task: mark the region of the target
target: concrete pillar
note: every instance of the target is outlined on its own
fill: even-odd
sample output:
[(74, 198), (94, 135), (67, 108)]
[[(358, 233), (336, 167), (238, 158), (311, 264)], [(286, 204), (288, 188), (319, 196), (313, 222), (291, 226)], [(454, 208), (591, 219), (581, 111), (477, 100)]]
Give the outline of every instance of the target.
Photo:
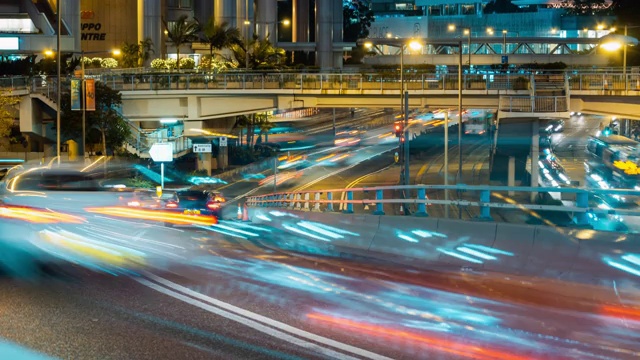
[(308, 42), (309, 40), (310, 27), (309, 26), (309, 0), (293, 0), (292, 21), (292, 30), (293, 42)]
[[(508, 162), (508, 181), (507, 185), (510, 187), (514, 187), (515, 185), (515, 158), (514, 156), (510, 156)], [(515, 192), (513, 191), (509, 191), (508, 194), (510, 196), (514, 196)]]
[(212, 154), (210, 153), (200, 153), (198, 154), (197, 163), (197, 170), (207, 170), (207, 173), (209, 177), (211, 175), (212, 163)]
[(316, 0), (315, 13), (316, 17), (316, 65), (323, 69), (330, 69), (333, 65), (332, 42), (333, 24), (333, 20), (332, 20), (334, 12), (333, 8), (334, 0)]
[(226, 22), (232, 27), (236, 27), (236, 14), (237, 6), (235, 0), (214, 0), (214, 10), (215, 22), (220, 25), (222, 22)]
[(164, 40), (164, 26), (162, 22), (162, 11), (161, 2), (154, 0), (143, 0), (143, 4), (138, 4), (138, 10), (140, 11), (138, 15), (139, 20), (142, 20), (143, 25), (142, 38), (150, 38), (153, 43), (153, 53), (156, 56), (163, 56), (166, 52), (166, 46)]
[(277, 0), (256, 0), (256, 26), (257, 34), (260, 39), (267, 38), (272, 44), (276, 44), (276, 39), (277, 9)]
[(218, 146), (217, 164), (218, 168), (220, 168), (224, 170), (229, 167), (228, 156), (228, 146), (222, 147)]
[(81, 31), (80, 26), (81, 26), (80, 17), (80, 0), (67, 0), (60, 3), (61, 7), (61, 16), (64, 22), (69, 28), (69, 30), (74, 39), (74, 43), (73, 47), (76, 52), (80, 51), (81, 47), (81, 39), (80, 35)]
[[(333, 43), (343, 42), (343, 9), (342, 2), (337, 2), (334, 0), (333, 3), (333, 27), (331, 45), (332, 43), (332, 52), (333, 50)], [(343, 51), (333, 51), (333, 67), (339, 69), (343, 67)]]
[[(539, 124), (540, 120), (536, 118), (532, 123), (532, 137), (531, 152), (530, 156), (531, 160), (531, 167), (530, 171), (531, 175), (531, 187), (537, 188), (539, 184), (539, 167), (538, 163), (539, 155)], [(530, 201), (534, 202), (537, 193), (532, 192), (530, 195)]]

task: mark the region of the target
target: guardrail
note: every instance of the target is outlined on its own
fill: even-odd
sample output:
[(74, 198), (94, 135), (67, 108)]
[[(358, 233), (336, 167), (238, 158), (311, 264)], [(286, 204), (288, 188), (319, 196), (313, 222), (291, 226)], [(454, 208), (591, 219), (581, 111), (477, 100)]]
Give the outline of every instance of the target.
[(31, 78), (23, 76), (15, 76), (11, 77), (0, 77), (0, 89), (6, 91), (29, 90), (31, 83)]
[(552, 113), (561, 112), (568, 112), (569, 108), (566, 96), (501, 96), (499, 103), (499, 110), (506, 112), (520, 112), (534, 113), (554, 112)]
[[(345, 213), (353, 213), (353, 204), (374, 204), (373, 215), (385, 215), (383, 204), (401, 204), (405, 205), (413, 204), (417, 205), (416, 216), (427, 216), (427, 205), (431, 204), (475, 207), (479, 208), (479, 219), (491, 220), (490, 209), (494, 208), (505, 209), (520, 209), (550, 211), (570, 213), (574, 216), (577, 225), (587, 225), (589, 221), (589, 214), (630, 215), (635, 216), (640, 215), (640, 210), (605, 209), (589, 207), (589, 195), (594, 194), (615, 196), (640, 196), (640, 191), (632, 190), (596, 190), (575, 188), (486, 186), (454, 185), (412, 185), (410, 186), (386, 186), (366, 188), (335, 189), (277, 193), (247, 197), (246, 202), (249, 206), (258, 207), (279, 207), (283, 208), (333, 212), (336, 204), (343, 204)], [(551, 193), (573, 193), (576, 197), (575, 206), (555, 205), (549, 205), (491, 202), (491, 195), (498, 192)], [(465, 192), (472, 192), (478, 195), (478, 201), (458, 200), (441, 200), (429, 199), (426, 195), (428, 190), (453, 190)], [(415, 193), (416, 197), (396, 198), (384, 198), (384, 191), (390, 191), (408, 193)], [(373, 194), (374, 198), (354, 199), (354, 193), (362, 193), (366, 198), (369, 194)], [(347, 194), (343, 199), (334, 199), (334, 193)], [(327, 205), (323, 209), (320, 205)]]

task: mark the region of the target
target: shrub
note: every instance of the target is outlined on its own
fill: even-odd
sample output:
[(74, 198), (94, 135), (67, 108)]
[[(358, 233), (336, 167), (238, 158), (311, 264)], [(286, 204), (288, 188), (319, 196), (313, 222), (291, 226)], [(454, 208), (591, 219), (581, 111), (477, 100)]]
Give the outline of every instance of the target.
[(166, 69), (166, 67), (165, 60), (163, 59), (158, 58), (151, 61), (151, 64), (150, 64), (153, 69), (157, 69), (158, 70), (162, 69), (162, 70)]
[(116, 68), (118, 65), (118, 61), (112, 58), (103, 58), (101, 62), (101, 67), (104, 68)]
[(171, 59), (167, 59), (164, 61), (165, 67), (165, 69), (167, 69), (171, 70), (176, 68), (177, 63), (176, 59), (173, 59), (169, 58)]
[(180, 59), (180, 68), (183, 69), (194, 69), (195, 67), (195, 61), (193, 58), (187, 57), (185, 57)]
[(91, 60), (92, 62), (92, 66), (97, 68), (101, 67), (102, 59), (103, 58), (95, 57)]

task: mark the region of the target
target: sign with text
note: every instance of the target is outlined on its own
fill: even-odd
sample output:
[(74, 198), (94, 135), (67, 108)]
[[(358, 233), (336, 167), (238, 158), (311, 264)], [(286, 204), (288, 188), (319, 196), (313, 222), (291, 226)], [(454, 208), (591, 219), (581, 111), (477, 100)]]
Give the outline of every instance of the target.
[(222, 147), (227, 147), (228, 145), (227, 137), (220, 137), (219, 140), (219, 146)]
[(81, 83), (80, 79), (71, 79), (71, 87), (70, 91), (71, 103), (71, 110), (76, 111), (76, 110), (80, 110), (82, 109), (81, 98)]
[(210, 144), (193, 144), (193, 152), (196, 153), (211, 153), (212, 151), (212, 145)]
[(98, 41), (106, 41), (106, 32), (99, 32), (102, 28), (102, 23), (96, 22), (94, 23), (82, 23), (81, 28), (81, 40)]
[(502, 57), (501, 55), (501, 63), (504, 64), (508, 64), (509, 62), (509, 57), (507, 55), (503, 55)]
[(95, 111), (96, 109), (95, 86), (95, 79), (87, 79), (85, 83), (85, 107), (86, 111)]

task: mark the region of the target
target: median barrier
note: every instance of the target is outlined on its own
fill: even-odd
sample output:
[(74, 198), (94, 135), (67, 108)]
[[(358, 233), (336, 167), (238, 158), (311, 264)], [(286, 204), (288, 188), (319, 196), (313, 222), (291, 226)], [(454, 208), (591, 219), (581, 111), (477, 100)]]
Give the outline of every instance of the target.
[(381, 216), (379, 230), (376, 234), (369, 250), (380, 257), (384, 257), (385, 254), (390, 254), (402, 258), (419, 259), (430, 264), (434, 264), (438, 263), (438, 253), (437, 248), (442, 247), (448, 242), (448, 237), (438, 233), (438, 223), (443, 219), (420, 218), (405, 216)]
[(577, 239), (569, 234), (566, 228), (557, 228), (549, 226), (536, 226), (533, 244), (530, 250), (526, 265), (522, 270), (522, 274), (560, 279), (569, 277), (577, 257), (578, 252), (581, 245)]
[(640, 270), (640, 236), (590, 230), (546, 227), (540, 226), (398, 216), (349, 215), (296, 211), (270, 208), (249, 208), (251, 221), (282, 230), (282, 236), (277, 235), (261, 240), (287, 250), (331, 256), (349, 257), (355, 255), (401, 264), (425, 268), (440, 268), (460, 270), (467, 268), (511, 274), (601, 285), (618, 281), (621, 287), (636, 286)]
[(490, 222), (474, 222), (470, 221), (441, 219), (438, 223), (437, 233), (445, 235), (448, 241), (443, 248), (437, 249), (440, 262), (462, 267), (481, 268), (494, 256), (486, 252), (485, 247), (490, 248), (494, 241), (496, 232), (496, 223)]
[(493, 242), (490, 247), (493, 249), (497, 259), (486, 263), (484, 269), (490, 271), (508, 272), (515, 274), (522, 274), (527, 262), (528, 257), (533, 245), (535, 236), (535, 226), (528, 225), (501, 223), (497, 223)]

